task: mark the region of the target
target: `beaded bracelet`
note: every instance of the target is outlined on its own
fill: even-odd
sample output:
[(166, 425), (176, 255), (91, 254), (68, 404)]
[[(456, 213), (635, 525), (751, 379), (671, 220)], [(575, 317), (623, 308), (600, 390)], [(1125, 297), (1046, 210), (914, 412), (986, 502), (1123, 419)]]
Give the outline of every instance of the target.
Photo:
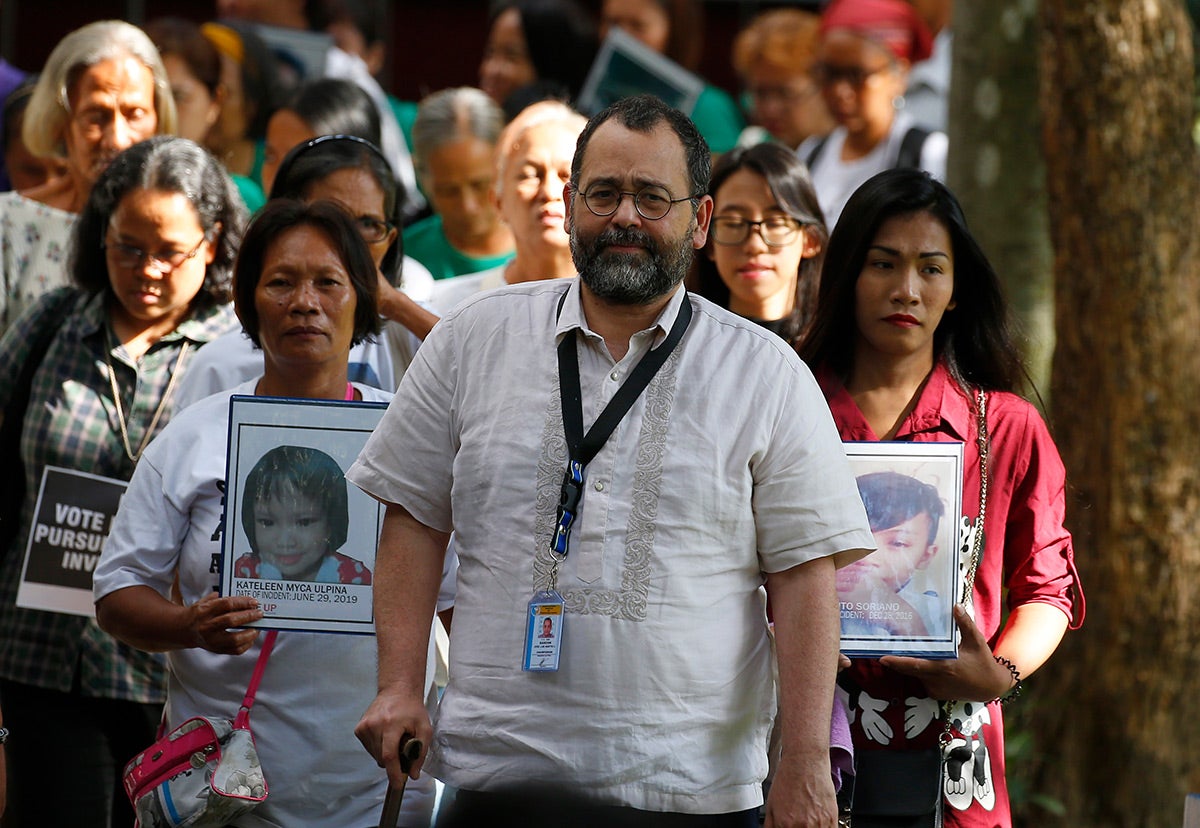
[(1022, 690), (1022, 679), (1019, 670), (1012, 661), (1002, 656), (994, 656), (994, 660), (999, 664), (1007, 668), (1011, 674), (1014, 682), (1011, 688), (1005, 693), (995, 699), (1003, 705), (1006, 705), (1019, 697)]

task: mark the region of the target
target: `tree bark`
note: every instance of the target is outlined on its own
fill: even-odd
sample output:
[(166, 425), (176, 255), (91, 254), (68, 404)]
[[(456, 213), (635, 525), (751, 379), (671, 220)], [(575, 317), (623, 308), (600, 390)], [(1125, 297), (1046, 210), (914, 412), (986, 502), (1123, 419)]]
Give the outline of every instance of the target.
[(953, 81), (950, 96), (950, 147), (946, 182), (962, 201), (973, 231), (1003, 282), (1020, 330), (1024, 353), (1035, 386), (1043, 395), (1048, 391), (1050, 360), (1054, 342), (1052, 254), (1046, 213), (1045, 170), (1038, 138), (1042, 124), (1038, 100), (1037, 0), (959, 0), (954, 11)]
[(1179, 826), (1186, 791), (1200, 788), (1200, 606), (1200, 495), (1198, 397), (1200, 374), (1200, 265), (1196, 249), (1200, 177), (1191, 131), (1193, 118), (1191, 33), (1181, 0), (1042, 0), (1042, 97), (1051, 236), (1055, 254), (1057, 346), (1053, 362), (1052, 397), (1053, 425), (1067, 465), (1071, 495), (1069, 518), (1089, 603), (1087, 627), (1071, 636), (1034, 684), (1046, 700), (1034, 711), (1038, 736), (1038, 786), (1066, 803), (1065, 825)]

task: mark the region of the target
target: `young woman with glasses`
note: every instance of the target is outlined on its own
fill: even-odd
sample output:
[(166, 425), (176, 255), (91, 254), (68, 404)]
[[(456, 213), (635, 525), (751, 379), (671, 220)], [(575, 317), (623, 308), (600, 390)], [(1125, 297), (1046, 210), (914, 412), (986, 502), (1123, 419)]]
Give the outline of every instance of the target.
[(697, 261), (696, 291), (712, 301), (760, 324), (793, 343), (799, 339), (814, 308), (824, 244), (828, 236), (818, 201), (804, 164), (791, 151), (776, 143), (764, 143), (748, 148), (738, 148), (722, 156), (715, 165), (710, 190), (714, 199), (714, 214), (704, 254)]

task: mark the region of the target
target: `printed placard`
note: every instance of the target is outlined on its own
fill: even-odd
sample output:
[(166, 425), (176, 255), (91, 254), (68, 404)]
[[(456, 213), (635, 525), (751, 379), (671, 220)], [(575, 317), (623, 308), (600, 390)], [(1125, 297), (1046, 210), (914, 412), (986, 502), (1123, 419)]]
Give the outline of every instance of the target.
[(35, 516), (26, 547), (21, 579), (18, 587), (17, 605), (24, 608), (93, 617), (92, 576), (121, 499), (127, 487), (127, 482), (55, 466), (45, 466), (35, 507)]
[(963, 443), (852, 442), (844, 443), (878, 548), (866, 557), (836, 571), (843, 652), (851, 658), (887, 655), (909, 655), (930, 658), (957, 657), (957, 633), (951, 612), (959, 596), (959, 544), (962, 491)]
[(374, 634), (372, 581), (383, 510), (381, 504), (345, 480), (344, 471), (354, 462), (385, 410), (385, 403), (288, 399), (234, 395), (230, 402), (230, 430), (226, 478), (227, 499), (221, 563), (221, 595), (250, 595), (258, 600), (265, 617), (253, 625), (273, 629)]
[(612, 27), (603, 42), (585, 80), (578, 99), (578, 108), (587, 115), (594, 115), (618, 99), (643, 93), (653, 94), (670, 106), (690, 116), (705, 86), (702, 79), (663, 55), (650, 49), (618, 27)]

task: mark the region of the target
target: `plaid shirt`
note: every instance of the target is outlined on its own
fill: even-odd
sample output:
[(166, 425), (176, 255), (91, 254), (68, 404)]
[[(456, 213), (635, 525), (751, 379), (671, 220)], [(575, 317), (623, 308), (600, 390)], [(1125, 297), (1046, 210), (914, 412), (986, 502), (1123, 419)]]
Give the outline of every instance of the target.
[[(71, 615), (20, 609), (15, 604), (25, 548), (44, 466), (53, 464), (127, 482), (135, 468), (124, 449), (105, 358), (106, 343), (115, 339), (110, 331), (104, 293), (79, 296), (64, 319), (50, 319), (46, 311), (50, 296), (36, 302), (8, 329), (0, 343), (0, 406), (7, 408), (19, 367), (29, 356), (30, 333), (43, 325), (61, 325), (33, 379), (21, 442), (21, 452), (26, 474), (26, 493), (19, 534), (0, 565), (0, 676), (9, 680), (70, 693), (77, 686), (84, 696), (151, 702), (165, 701), (165, 674), (163, 657), (126, 646), (100, 630), (94, 620)], [(121, 345), (109, 352), (121, 393), (131, 448), (139, 446), (175, 369), (184, 342), (198, 347), (233, 327), (237, 323), (229, 305), (203, 310), (154, 344), (138, 361), (130, 359)], [(167, 424), (171, 410), (169, 402), (155, 430)], [(180, 370), (185, 370), (190, 357), (186, 355)]]

